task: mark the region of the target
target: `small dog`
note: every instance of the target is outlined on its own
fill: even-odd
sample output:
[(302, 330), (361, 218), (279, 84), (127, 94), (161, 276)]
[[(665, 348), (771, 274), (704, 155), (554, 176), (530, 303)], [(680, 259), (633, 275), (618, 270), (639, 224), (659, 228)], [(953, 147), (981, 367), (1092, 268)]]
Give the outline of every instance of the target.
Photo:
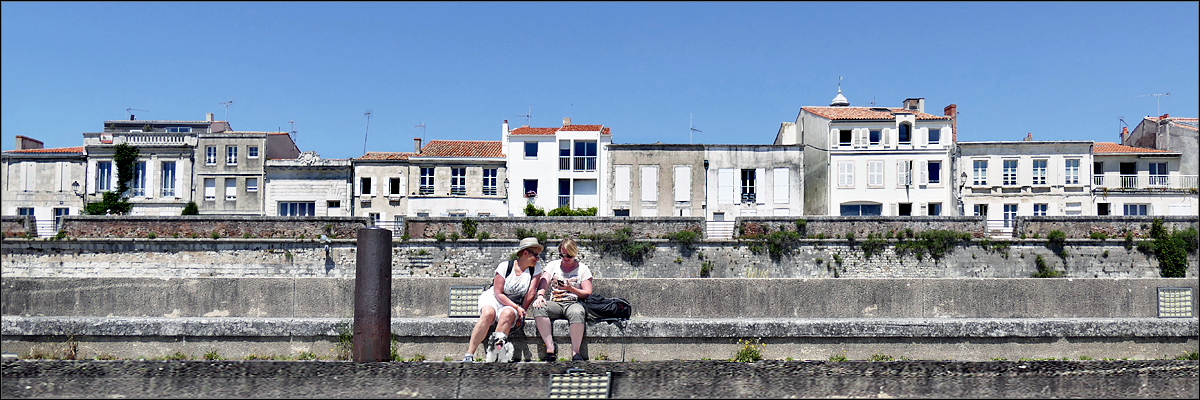
[(498, 362), (507, 363), (511, 362), (513, 354), (513, 345), (507, 341), (507, 335), (499, 332), (494, 332), (484, 341), (485, 349), (485, 362)]

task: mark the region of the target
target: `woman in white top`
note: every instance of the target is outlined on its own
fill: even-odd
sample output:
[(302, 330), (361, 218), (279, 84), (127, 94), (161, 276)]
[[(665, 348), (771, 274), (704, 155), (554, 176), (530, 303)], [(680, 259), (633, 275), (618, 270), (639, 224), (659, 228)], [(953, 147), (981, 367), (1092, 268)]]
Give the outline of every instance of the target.
[[(512, 347), (507, 341), (507, 335), (512, 327), (521, 325), (526, 315), (526, 311), (533, 299), (533, 291), (529, 290), (541, 272), (537, 268), (540, 253), (545, 249), (534, 237), (522, 239), (516, 252), (516, 260), (501, 262), (495, 269), (492, 286), (480, 294), (478, 301), (480, 316), (471, 333), (468, 351), (463, 358), (462, 362), (473, 362), (475, 352), (494, 321), (497, 326), (487, 349), (485, 360), (489, 362), (496, 361), (506, 362), (511, 361)], [(510, 261), (513, 268), (508, 272)]]
[[(550, 262), (541, 275), (531, 310), (538, 331), (546, 346), (546, 361), (554, 361), (557, 349), (552, 339), (552, 319), (567, 319), (569, 323), (569, 333), (571, 341), (572, 361), (586, 361), (579, 353), (585, 330), (586, 311), (579, 301), (592, 294), (592, 275), (589, 268), (578, 260), (578, 246), (573, 240), (566, 238), (561, 241), (558, 247), (561, 259)], [(547, 302), (543, 295), (549, 287), (551, 291), (551, 301)]]

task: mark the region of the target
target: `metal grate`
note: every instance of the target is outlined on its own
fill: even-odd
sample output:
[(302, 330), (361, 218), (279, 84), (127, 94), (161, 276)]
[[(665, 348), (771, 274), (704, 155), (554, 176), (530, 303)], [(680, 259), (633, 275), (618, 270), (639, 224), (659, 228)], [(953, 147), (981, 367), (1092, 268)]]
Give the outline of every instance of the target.
[(1191, 287), (1158, 287), (1158, 313), (1160, 318), (1189, 318), (1193, 316), (1193, 292)]
[(610, 394), (611, 372), (607, 372), (603, 374), (588, 374), (583, 369), (572, 368), (567, 370), (567, 374), (551, 374), (549, 385), (549, 398), (564, 398), (568, 399), (575, 398), (609, 398)]
[(479, 295), (483, 290), (484, 286), (451, 286), (449, 290), (448, 313), (448, 317), (479, 317), (478, 301)]

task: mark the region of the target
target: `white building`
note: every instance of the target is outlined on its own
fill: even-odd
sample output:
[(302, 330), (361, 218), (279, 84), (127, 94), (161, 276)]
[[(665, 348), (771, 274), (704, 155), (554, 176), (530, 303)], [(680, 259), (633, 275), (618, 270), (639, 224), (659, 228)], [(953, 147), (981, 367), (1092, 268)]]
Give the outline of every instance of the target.
[(314, 152), (304, 152), (294, 159), (267, 159), (264, 166), (264, 178), (262, 190), (263, 206), (263, 216), (351, 216), (351, 161), (346, 159), (322, 159)]
[(596, 207), (600, 210), (608, 209), (609, 205), (601, 203), (600, 188), (607, 186), (605, 171), (608, 158), (608, 145), (612, 143), (610, 129), (601, 125), (572, 125), (570, 118), (564, 118), (562, 127), (555, 128), (533, 128), (526, 126), (510, 130), (507, 120), (502, 125), (504, 151), (511, 189), (507, 193), (509, 215), (524, 216), (524, 208), (531, 204), (546, 211), (563, 206), (574, 209)]
[(952, 186), (954, 173), (951, 158), (955, 140), (955, 105), (946, 106), (944, 116), (925, 114), (923, 97), (906, 99), (902, 108), (874, 107), (851, 107), (840, 91), (829, 107), (802, 107), (795, 124), (783, 123), (775, 141), (777, 145), (802, 145), (803, 153), (805, 215), (884, 215), (889, 216), (956, 215)]
[(1034, 141), (1013, 141), (958, 142), (957, 189), (960, 196), (964, 215), (985, 216), (990, 231), (996, 234), (1011, 234), (1015, 216), (1055, 216), (1096, 215), (1092, 199), (1091, 185), (1092, 141)]
[(79, 215), (84, 206), (83, 192), (86, 181), (86, 157), (83, 147), (44, 148), (42, 141), (18, 135), (16, 139), (16, 148), (2, 153), (2, 165), (3, 189), (3, 215), (31, 215), (35, 217), (38, 233), (42, 236), (53, 236), (58, 230), (61, 217), (67, 215)]
[(419, 153), (420, 149), (419, 138), (412, 152), (369, 152), (362, 156), (352, 160), (352, 184), (350, 192), (354, 200), (344, 205), (346, 211), (355, 216), (367, 216), (375, 226), (391, 229), (396, 232), (401, 230), (404, 217), (409, 214), (409, 198), (417, 193), (408, 189), (417, 185), (410, 182), (412, 178), (408, 158)]
[(1097, 215), (1195, 215), (1199, 212), (1196, 175), (1185, 175), (1180, 172), (1182, 154), (1178, 152), (1128, 146), (1105, 142), (1097, 142), (1093, 147), (1093, 181), (1092, 189)]
[[(474, 217), (507, 216), (506, 194), (504, 184), (509, 179), (507, 170), (501, 141), (432, 140), (417, 153), (407, 158), (408, 169), (403, 175), (408, 177), (407, 186), (408, 190), (407, 215), (439, 217)], [(392, 201), (393, 186), (389, 184), (388, 200)]]

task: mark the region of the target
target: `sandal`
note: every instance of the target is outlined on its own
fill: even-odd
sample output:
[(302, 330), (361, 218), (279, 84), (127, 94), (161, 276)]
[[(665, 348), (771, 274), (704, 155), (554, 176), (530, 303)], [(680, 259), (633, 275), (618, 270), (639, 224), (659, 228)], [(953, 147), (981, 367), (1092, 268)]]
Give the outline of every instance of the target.
[(576, 354), (572, 357), (572, 361), (587, 361), (586, 357), (585, 359), (581, 354)]
[(547, 351), (545, 356), (543, 357), (542, 361), (548, 362), (552, 362), (557, 361), (557, 345), (555, 345), (555, 349), (554, 352)]

